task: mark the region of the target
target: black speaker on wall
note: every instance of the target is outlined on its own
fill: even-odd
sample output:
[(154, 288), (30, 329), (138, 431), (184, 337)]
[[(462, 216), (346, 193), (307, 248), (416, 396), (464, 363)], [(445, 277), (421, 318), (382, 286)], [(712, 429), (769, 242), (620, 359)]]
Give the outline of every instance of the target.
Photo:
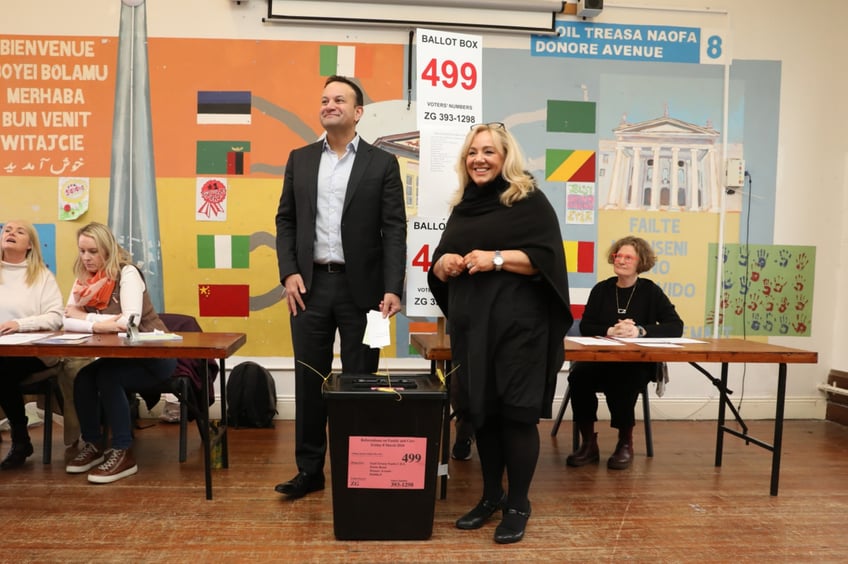
[(576, 14), (579, 17), (590, 18), (599, 15), (603, 9), (603, 0), (578, 0)]

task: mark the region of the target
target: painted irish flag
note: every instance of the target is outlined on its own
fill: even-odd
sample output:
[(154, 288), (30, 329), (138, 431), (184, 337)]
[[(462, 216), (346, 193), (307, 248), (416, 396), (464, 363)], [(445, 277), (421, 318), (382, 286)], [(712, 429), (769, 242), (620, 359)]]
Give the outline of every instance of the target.
[(350, 46), (320, 45), (320, 67), (319, 71), (321, 76), (340, 75), (350, 77), (365, 78), (372, 77), (375, 55), (373, 46), (363, 45)]
[(250, 236), (246, 235), (197, 235), (197, 248), (198, 268), (205, 269), (244, 269), (249, 268)]

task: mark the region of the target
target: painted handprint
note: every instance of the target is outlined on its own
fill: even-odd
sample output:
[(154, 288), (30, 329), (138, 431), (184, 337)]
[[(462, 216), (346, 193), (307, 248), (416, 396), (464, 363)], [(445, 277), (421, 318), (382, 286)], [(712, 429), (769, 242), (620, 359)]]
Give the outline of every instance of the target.
[(769, 296), (770, 295), (772, 290), (771, 281), (769, 278), (764, 278), (762, 284), (763, 288), (761, 293), (765, 296)]
[(761, 269), (765, 267), (767, 262), (768, 255), (768, 251), (764, 249), (759, 249), (757, 252), (756, 266)]
[(772, 315), (767, 313), (764, 322), (763, 326), (764, 328), (767, 333), (771, 333), (774, 327), (774, 323)]
[(744, 310), (744, 299), (740, 297), (735, 298), (734, 313), (737, 317), (738, 316), (742, 314)]
[(754, 331), (759, 331), (760, 327), (760, 322), (759, 315), (758, 313), (754, 313), (752, 314), (751, 323), (751, 329)]
[(786, 281), (781, 275), (777, 275), (774, 279), (774, 289), (775, 293), (781, 293), (785, 287)]
[(747, 307), (751, 312), (757, 311), (762, 302), (762, 297), (757, 294), (753, 294), (750, 296), (750, 300)]
[(780, 326), (778, 330), (779, 333), (784, 335), (788, 333), (789, 329), (788, 320), (787, 316), (783, 315), (779, 319)]
[(793, 254), (788, 250), (782, 248), (779, 252), (779, 257), (776, 262), (781, 268), (785, 268), (788, 264), (789, 261)]
[(801, 252), (796, 260), (796, 264), (795, 266), (796, 270), (803, 270), (809, 263), (809, 258), (805, 252)]
[(792, 326), (796, 333), (801, 334), (806, 333), (807, 329), (807, 325), (806, 324), (807, 320), (807, 316), (799, 313), (800, 314), (796, 314), (796, 322)]
[(788, 298), (784, 297), (782, 297), (778, 305), (778, 310), (780, 313), (784, 313), (788, 308), (789, 302)]
[(739, 278), (740, 286), (739, 294), (742, 295), (746, 295), (748, 291), (749, 288), (747, 279), (743, 276)]
[(795, 310), (799, 311), (803, 311), (808, 303), (808, 299), (804, 296), (799, 294), (796, 298)]
[(795, 277), (795, 283), (793, 287), (794, 291), (800, 292), (804, 290), (805, 282), (805, 277), (800, 274)]

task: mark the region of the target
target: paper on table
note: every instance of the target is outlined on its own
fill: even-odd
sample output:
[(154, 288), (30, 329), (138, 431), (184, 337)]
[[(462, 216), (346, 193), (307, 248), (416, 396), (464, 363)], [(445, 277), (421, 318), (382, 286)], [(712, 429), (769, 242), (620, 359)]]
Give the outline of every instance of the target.
[(674, 345), (691, 344), (702, 344), (705, 342), (693, 339), (680, 337), (676, 338), (670, 337), (667, 338), (657, 337), (655, 338), (619, 338), (620, 341), (630, 343), (646, 346)]
[(93, 335), (90, 333), (63, 333), (59, 334), (51, 335), (39, 341), (40, 343), (55, 344), (78, 343), (86, 340)]
[[(175, 333), (169, 333), (157, 330), (152, 332), (138, 333), (136, 338), (131, 342), (170, 341), (182, 340), (182, 336)], [(118, 336), (123, 338), (127, 338), (127, 333), (119, 333)]]
[(381, 348), (391, 343), (389, 318), (383, 318), (382, 313), (376, 310), (372, 310), (367, 313), (367, 324), (365, 332), (363, 336), (363, 344), (369, 345), (372, 348)]
[(0, 345), (5, 344), (24, 344), (40, 340), (51, 335), (51, 333), (14, 333), (12, 334), (4, 335), (0, 336)]
[(577, 343), (583, 345), (593, 345), (616, 346), (623, 346), (623, 343), (618, 342), (613, 340), (599, 337), (579, 337), (567, 336), (566, 339)]

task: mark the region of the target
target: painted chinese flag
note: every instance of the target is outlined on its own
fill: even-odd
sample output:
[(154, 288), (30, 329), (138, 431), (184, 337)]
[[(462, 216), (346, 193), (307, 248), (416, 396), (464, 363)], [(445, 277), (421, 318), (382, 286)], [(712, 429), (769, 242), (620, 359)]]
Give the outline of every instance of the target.
[(214, 285), (204, 284), (198, 286), (199, 316), (204, 317), (247, 317), (249, 313), (249, 285)]

